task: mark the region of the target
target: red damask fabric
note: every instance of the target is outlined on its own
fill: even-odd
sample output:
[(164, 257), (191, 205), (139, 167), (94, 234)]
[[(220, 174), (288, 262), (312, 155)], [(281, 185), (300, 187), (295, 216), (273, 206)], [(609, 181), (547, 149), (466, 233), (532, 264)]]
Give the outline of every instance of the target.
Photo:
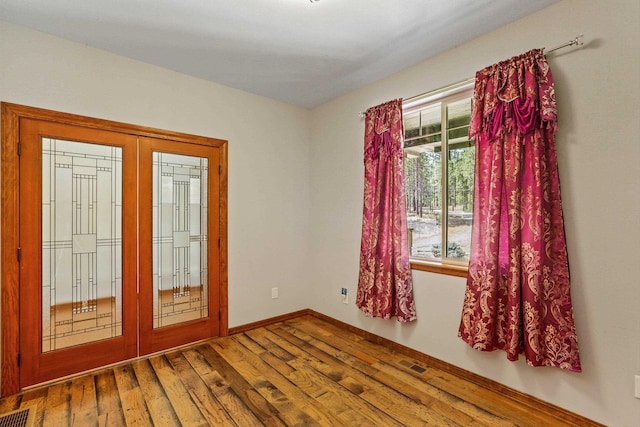
[(408, 239), (404, 180), (402, 100), (399, 99), (368, 109), (365, 118), (364, 163), (365, 173), (363, 218), (359, 277), (356, 304), (367, 316), (388, 319), (395, 315), (400, 322), (409, 322), (416, 318), (413, 295), (412, 281), (408, 250)]
[(469, 272), (459, 333), (460, 337), (475, 349), (486, 351), (498, 349), (506, 351), (509, 360), (515, 360), (524, 352), (527, 363), (533, 366), (553, 366), (580, 373), (581, 368), (570, 293), (569, 269), (561, 203), (559, 179), (555, 147), (555, 132), (557, 128), (556, 103), (552, 73), (541, 49), (532, 51), (488, 67), (476, 73), (470, 136), (476, 138), (476, 156), (474, 218)]

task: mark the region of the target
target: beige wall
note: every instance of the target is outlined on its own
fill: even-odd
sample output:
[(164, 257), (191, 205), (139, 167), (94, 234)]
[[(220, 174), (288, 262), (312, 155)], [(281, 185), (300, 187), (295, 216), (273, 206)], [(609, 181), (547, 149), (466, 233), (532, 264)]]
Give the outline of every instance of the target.
[[(200, 80), (9, 24), (0, 22), (0, 100), (229, 140), (229, 325), (234, 326), (309, 307), (612, 426), (635, 426), (640, 416), (640, 400), (633, 398), (633, 374), (640, 374), (640, 263), (636, 260), (640, 249), (640, 145), (635, 141), (640, 133), (639, 107), (640, 103), (640, 6), (636, 0), (565, 0), (534, 15), (310, 111)], [(465, 283), (463, 279), (414, 271), (418, 321), (407, 325), (365, 318), (353, 305), (357, 276), (362, 204), (362, 152), (363, 124), (357, 112), (395, 97), (409, 97), (471, 77), (480, 68), (534, 47), (554, 46), (584, 32), (588, 43), (583, 49), (554, 55), (550, 61), (556, 79), (561, 129), (557, 139), (576, 316), (584, 373), (574, 374), (551, 368), (530, 368), (522, 362), (507, 362), (502, 352), (485, 354), (472, 350), (456, 337)], [(349, 305), (340, 303), (340, 287), (349, 288)], [(271, 300), (271, 287), (280, 287), (280, 298)]]
[[(308, 172), (310, 111), (125, 58), (0, 21), (0, 100), (14, 103), (229, 140), (229, 326), (236, 326), (307, 307), (305, 265), (307, 258), (309, 187)], [(279, 287), (279, 299), (271, 299), (271, 287)]]
[[(311, 252), (316, 265), (309, 276), (312, 288), (311, 308), (591, 418), (615, 426), (637, 426), (640, 419), (640, 400), (634, 398), (634, 375), (640, 375), (640, 194), (640, 145), (637, 140), (640, 133), (640, 3), (636, 0), (565, 0), (535, 14), (313, 110), (312, 124), (311, 167)], [(549, 57), (555, 78), (559, 112), (558, 154), (570, 261), (574, 307), (584, 372), (579, 375), (552, 368), (531, 368), (522, 361), (508, 363), (503, 352), (483, 353), (471, 349), (457, 337), (465, 283), (463, 279), (416, 271), (413, 273), (418, 321), (408, 325), (366, 318), (353, 304), (357, 283), (362, 203), (363, 173), (362, 163), (363, 123), (357, 112), (397, 97), (411, 97), (473, 76), (480, 68), (533, 48), (556, 46), (584, 32), (586, 44), (581, 50), (564, 50)], [(340, 287), (349, 288), (350, 305), (340, 303)]]

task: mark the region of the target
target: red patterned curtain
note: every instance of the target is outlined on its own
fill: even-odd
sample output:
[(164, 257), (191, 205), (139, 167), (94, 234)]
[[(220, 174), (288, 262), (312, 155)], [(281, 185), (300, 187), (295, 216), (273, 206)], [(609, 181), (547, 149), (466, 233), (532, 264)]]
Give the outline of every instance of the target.
[(555, 133), (557, 129), (556, 104), (552, 74), (542, 50), (533, 50), (522, 55), (488, 67), (478, 72), (476, 77), (470, 135), (476, 137), (476, 161), (473, 235), (469, 271), (459, 334), (463, 340), (476, 349), (486, 351), (501, 349), (506, 351), (509, 360), (517, 360), (519, 353), (524, 353), (527, 363), (533, 366), (553, 366), (577, 372), (581, 370), (570, 292), (569, 270), (561, 204), (560, 188), (555, 147)]
[(395, 315), (398, 321), (409, 322), (416, 318), (414, 305), (411, 272), (409, 260), (404, 177), (402, 99), (399, 99), (368, 109), (365, 118), (364, 164), (365, 170), (363, 220), (359, 277), (356, 304), (368, 316), (388, 319)]

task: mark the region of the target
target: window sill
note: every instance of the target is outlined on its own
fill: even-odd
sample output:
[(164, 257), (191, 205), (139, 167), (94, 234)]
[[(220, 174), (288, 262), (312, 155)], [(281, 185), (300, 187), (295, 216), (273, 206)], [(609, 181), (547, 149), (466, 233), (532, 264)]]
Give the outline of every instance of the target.
[(459, 265), (445, 264), (438, 262), (434, 262), (412, 259), (410, 260), (411, 270), (417, 270), (460, 277), (468, 277), (468, 267), (464, 265)]

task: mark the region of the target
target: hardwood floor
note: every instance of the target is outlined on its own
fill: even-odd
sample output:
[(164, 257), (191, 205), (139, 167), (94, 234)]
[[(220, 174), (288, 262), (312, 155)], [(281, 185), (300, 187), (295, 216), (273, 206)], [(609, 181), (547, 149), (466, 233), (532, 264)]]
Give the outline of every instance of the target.
[[(306, 315), (185, 348), (24, 392), (0, 400), (0, 413), (36, 405), (36, 426), (260, 426), (289, 426), (310, 425), (333, 426), (559, 426), (577, 424), (516, 402), (503, 394), (477, 385), (445, 371), (429, 366), (406, 355), (367, 340), (361, 336), (317, 317)], [(582, 420), (579, 425), (589, 425), (589, 420)]]

